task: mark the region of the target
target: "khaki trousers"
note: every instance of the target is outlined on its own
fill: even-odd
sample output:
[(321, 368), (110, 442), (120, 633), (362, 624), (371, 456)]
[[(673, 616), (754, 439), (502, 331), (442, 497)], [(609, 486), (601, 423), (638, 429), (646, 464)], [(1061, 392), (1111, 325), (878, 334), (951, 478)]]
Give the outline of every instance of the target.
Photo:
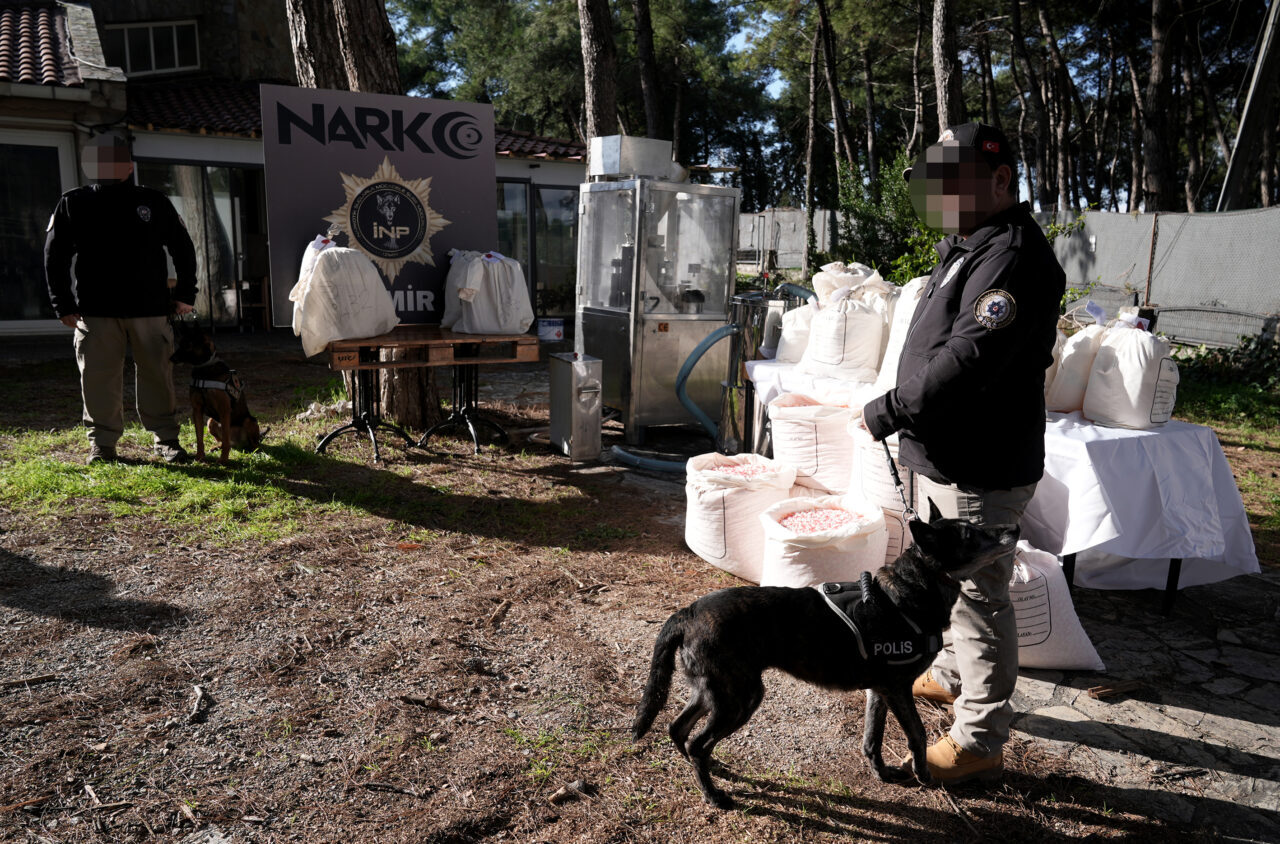
[[(937, 682), (957, 697), (954, 704), (955, 719), (949, 735), (961, 747), (980, 756), (994, 756), (1007, 740), (1013, 712), (1010, 702), (1018, 675), (1018, 648), (1017, 627), (1008, 587), (1014, 564), (1013, 550), (984, 567), (962, 583), (961, 594), (951, 613), (951, 628), (944, 636), (944, 648), (933, 662), (932, 675)], [(956, 486), (939, 484), (923, 476), (914, 475), (915, 510), (927, 519), (931, 498), (944, 518), (965, 518), (980, 524), (1017, 524), (1037, 486), (1033, 484), (1008, 490), (964, 490)]]
[(131, 347), (135, 364), (136, 407), (141, 423), (154, 435), (156, 442), (177, 440), (179, 431), (170, 357), (173, 351), (173, 335), (166, 316), (132, 318), (84, 317), (75, 326), (74, 339), (77, 363), (80, 371), (83, 407), (82, 419), (91, 443), (100, 447), (113, 448), (123, 433), (123, 384), (126, 350)]

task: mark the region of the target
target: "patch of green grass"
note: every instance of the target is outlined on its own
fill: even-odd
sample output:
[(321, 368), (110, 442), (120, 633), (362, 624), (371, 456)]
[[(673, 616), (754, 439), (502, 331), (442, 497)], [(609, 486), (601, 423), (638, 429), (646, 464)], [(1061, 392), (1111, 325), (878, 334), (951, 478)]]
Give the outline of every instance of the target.
[(1265, 477), (1253, 471), (1249, 471), (1237, 480), (1239, 487), (1245, 498), (1263, 502), (1264, 509), (1260, 521), (1260, 526), (1265, 529), (1280, 530), (1280, 480), (1273, 476)]
[(1178, 386), (1176, 413), (1178, 417), (1197, 424), (1208, 425), (1219, 429), (1220, 433), (1236, 430), (1247, 433), (1274, 432), (1280, 425), (1280, 391), (1271, 390), (1259, 385), (1234, 382), (1185, 379)]
[[(198, 463), (171, 465), (156, 461), (85, 466), (82, 462), (86, 448), (83, 432), (77, 429), (47, 431), (0, 429), (0, 501), (18, 513), (57, 514), (87, 510), (105, 511), (116, 517), (150, 518), (182, 531), (193, 540), (225, 545), (249, 540), (272, 541), (299, 533), (306, 516), (325, 512), (373, 514), (416, 527), (440, 495), (399, 472), (366, 471), (362, 466), (315, 453), (306, 437), (286, 436), (265, 445), (258, 453), (233, 453), (232, 464)], [(127, 429), (122, 440), (125, 454), (148, 450), (151, 436), (136, 424)], [(352, 480), (334, 484), (336, 472), (350, 472)], [(189, 444), (195, 437), (187, 425), (182, 440)]]

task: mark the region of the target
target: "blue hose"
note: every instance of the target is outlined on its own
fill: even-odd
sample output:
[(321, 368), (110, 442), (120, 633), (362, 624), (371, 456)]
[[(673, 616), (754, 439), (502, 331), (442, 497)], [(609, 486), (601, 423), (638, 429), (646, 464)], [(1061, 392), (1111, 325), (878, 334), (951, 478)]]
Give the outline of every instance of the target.
[[(676, 379), (676, 393), (680, 402), (694, 417), (714, 440), (718, 437), (718, 427), (692, 400), (687, 394), (686, 383), (693, 369), (708, 349), (721, 339), (738, 333), (740, 329), (736, 324), (727, 324), (715, 330), (700, 342), (690, 354), (680, 369)], [(634, 455), (615, 445), (611, 450), (617, 459), (626, 464), (655, 471), (684, 473), (686, 465), (684, 461), (666, 461)]]
[(817, 304), (818, 300), (817, 294), (813, 291), (795, 284), (785, 282), (778, 285), (774, 290), (774, 295), (776, 296), (783, 293), (796, 296), (805, 300), (811, 304)]
[(676, 393), (680, 402), (704, 428), (714, 440), (719, 434), (718, 427), (689, 397), (686, 390), (686, 383), (694, 367), (706, 351), (721, 339), (739, 333), (740, 329), (736, 324), (727, 324), (715, 330), (701, 341), (690, 354), (680, 369), (676, 379)]
[(631, 454), (615, 444), (611, 450), (614, 456), (621, 462), (631, 466), (662, 472), (682, 473), (686, 472), (686, 463), (682, 461), (669, 461), (643, 457)]

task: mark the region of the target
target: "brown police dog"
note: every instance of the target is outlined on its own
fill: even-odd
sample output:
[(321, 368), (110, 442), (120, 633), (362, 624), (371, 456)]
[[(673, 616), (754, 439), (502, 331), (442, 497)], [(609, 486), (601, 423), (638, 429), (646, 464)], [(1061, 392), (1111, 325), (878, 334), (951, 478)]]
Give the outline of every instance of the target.
[[(941, 631), (949, 626), (951, 610), (960, 593), (959, 581), (1016, 546), (1019, 531), (1015, 525), (978, 526), (961, 519), (941, 519), (930, 500), (930, 521), (909, 523), (914, 544), (892, 562), (855, 583), (823, 584), (823, 588), (737, 587), (711, 593), (669, 617), (655, 643), (649, 676), (631, 731), (637, 742), (648, 730), (666, 702), (678, 652), (692, 693), (686, 706), (668, 728), (673, 745), (694, 767), (695, 777), (707, 803), (718, 808), (731, 808), (733, 800), (713, 783), (708, 766), (715, 745), (746, 724), (764, 697), (763, 672), (774, 667), (815, 685), (836, 690), (867, 689), (866, 714), (862, 751), (876, 776), (883, 781), (901, 781), (912, 776), (909, 770), (887, 766), (880, 753), (887, 711), (892, 711), (906, 734), (916, 779), (927, 784), (931, 778), (926, 761), (926, 735), (912, 696), (912, 681), (928, 667), (941, 646)], [(705, 717), (703, 729), (693, 734), (694, 725)], [(842, 595), (855, 600), (840, 606)]]
[(261, 430), (255, 417), (249, 412), (245, 396), (236, 372), (219, 359), (211, 337), (195, 322), (176, 322), (175, 327), (175, 349), (170, 361), (191, 364), (192, 380), (189, 392), (197, 444), (196, 459), (205, 460), (204, 434), (206, 415), (208, 431), (221, 445), (220, 463), (228, 463), (232, 446), (241, 451), (254, 451), (260, 446), (265, 432)]

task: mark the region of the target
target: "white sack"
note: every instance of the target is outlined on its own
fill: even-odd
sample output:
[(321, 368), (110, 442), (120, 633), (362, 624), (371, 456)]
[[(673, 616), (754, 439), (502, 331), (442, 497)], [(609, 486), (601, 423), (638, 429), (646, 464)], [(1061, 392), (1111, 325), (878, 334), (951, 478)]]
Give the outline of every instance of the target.
[[(392, 298), (376, 268), (364, 254), (356, 250), (338, 247), (328, 247), (316, 253), (308, 278), (300, 278), (290, 294), (290, 299), (295, 301), (294, 333), (302, 338), (304, 352), (308, 357), (321, 352), (330, 341), (371, 337), (387, 333), (399, 323)], [(304, 256), (303, 267), (309, 262)]]
[[(686, 465), (686, 500), (685, 541), (690, 550), (707, 562), (753, 583), (759, 583), (763, 556), (764, 532), (759, 517), (768, 507), (790, 497), (795, 477), (795, 469), (755, 454), (725, 455), (710, 453), (690, 458)], [(736, 466), (754, 466), (765, 471), (752, 477), (743, 477), (723, 470)]]
[(854, 294), (861, 303), (880, 316), (880, 343), (876, 358), (875, 368), (878, 370), (887, 348), (894, 310), (898, 293), (898, 288), (885, 282), (876, 271), (873, 278), (867, 280), (854, 290)]
[(448, 253), (450, 257), (450, 267), (445, 280), (443, 313), (441, 321), (441, 328), (451, 329), (462, 316), (462, 301), (458, 293), (465, 283), (470, 263), (479, 258), (483, 253), (469, 250), (451, 249)]
[(857, 283), (861, 277), (856, 271), (849, 268), (842, 262), (833, 262), (821, 266), (819, 270), (811, 279), (811, 284), (821, 306), (826, 307), (830, 302), (832, 294), (844, 287)]
[[(855, 418), (849, 425), (849, 431), (854, 443), (854, 455), (848, 492), (882, 508), (885, 517), (887, 538), (885, 563), (896, 559), (910, 543), (902, 497), (898, 493), (885, 453), (884, 443), (876, 441)], [(906, 472), (898, 462), (898, 435), (893, 433), (886, 441), (895, 466), (905, 484)]]
[(852, 468), (853, 442), (847, 430), (853, 412), (848, 408), (821, 404), (819, 400), (799, 393), (784, 393), (769, 402), (768, 410), (771, 427), (774, 459), (796, 468), (796, 483), (834, 493), (843, 493), (847, 488)]
[(817, 310), (812, 304), (806, 304), (800, 307), (791, 309), (783, 314), (781, 333), (774, 360), (781, 363), (799, 363), (809, 342), (812, 322)]
[(1052, 351), (1052, 362), (1046, 370), (1045, 375), (1045, 391), (1046, 401), (1051, 389), (1059, 368), (1063, 351), (1067, 338), (1063, 331), (1057, 329), (1056, 334), (1055, 344)]
[(1058, 368), (1052, 385), (1046, 395), (1046, 407), (1048, 411), (1068, 413), (1081, 410), (1092, 367), (1105, 329), (1102, 325), (1090, 325), (1069, 337), (1064, 344)]
[(289, 295), (290, 301), (294, 303), (292, 317), (292, 326), (295, 336), (300, 336), (302, 328), (302, 301), (305, 297), (310, 285), (310, 280), (320, 253), (327, 249), (337, 247), (332, 239), (322, 236), (317, 236), (311, 244), (305, 250), (297, 280)]
[(1019, 664), (1021, 668), (1104, 671), (1105, 666), (1080, 623), (1060, 564), (1054, 555), (1034, 548), (1027, 541), (1020, 541), (1017, 547), (1013, 572), (1009, 585), (1010, 598), (1016, 617), (1019, 647)]
[(519, 262), (495, 252), (486, 252), (466, 264), (466, 273), (458, 285), (457, 296), (460, 303), (459, 317), (450, 327), (455, 332), (473, 334), (522, 334), (527, 332), (534, 318), (524, 274)]
[[(759, 517), (765, 534), (761, 586), (807, 587), (830, 581), (854, 581), (865, 571), (873, 572), (883, 565), (886, 539), (883, 515), (878, 507), (852, 495), (784, 500), (770, 507)], [(854, 520), (843, 527), (814, 534), (796, 534), (781, 525), (780, 521), (791, 513), (824, 508), (845, 509), (854, 515)]]
[(905, 343), (912, 318), (928, 281), (928, 276), (916, 278), (901, 287), (895, 302), (888, 335), (875, 384), (881, 394), (897, 387), (897, 370), (902, 350)]
[(1170, 342), (1145, 330), (1118, 323), (1107, 330), (1102, 339), (1092, 367), (1082, 407), (1084, 417), (1102, 426), (1147, 429), (1169, 422), (1173, 412), (1179, 375), (1177, 364), (1172, 358)]
[(799, 365), (807, 373), (853, 381), (872, 382), (876, 379), (884, 321), (884, 314), (858, 300), (845, 298), (818, 312), (813, 318), (808, 345)]

